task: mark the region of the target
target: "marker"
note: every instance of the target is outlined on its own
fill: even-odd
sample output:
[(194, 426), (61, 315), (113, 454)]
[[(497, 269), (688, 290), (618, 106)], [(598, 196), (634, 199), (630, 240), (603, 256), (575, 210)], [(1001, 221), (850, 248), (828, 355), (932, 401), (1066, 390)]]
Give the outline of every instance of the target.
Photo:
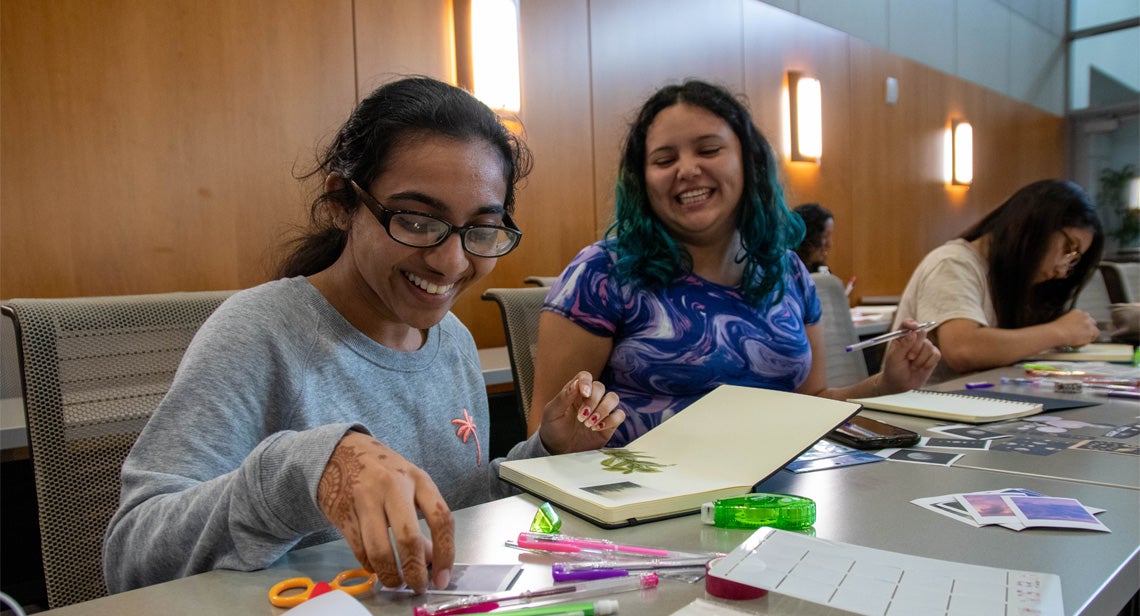
[(977, 389), (991, 388), (994, 387), (994, 383), (984, 382), (970, 382), (966, 383), (965, 387), (970, 390)]
[(486, 613), (501, 607), (553, 597), (560, 599), (573, 598), (581, 599), (588, 597), (637, 590), (654, 588), (658, 585), (659, 579), (656, 573), (645, 573), (638, 576), (633, 576), (557, 585), (529, 591), (507, 591), (482, 595), (467, 596), (454, 600), (432, 605), (428, 604), (413, 607), (413, 616), (446, 616), (464, 614)]
[(634, 546), (619, 545), (607, 540), (576, 537), (558, 534), (527, 532), (521, 532), (518, 537), (518, 544), (522, 547), (530, 549), (542, 549), (551, 551), (577, 552), (584, 549), (589, 550), (598, 550), (606, 552), (632, 554), (647, 556), (669, 557), (673, 555), (670, 551), (664, 549)]
[(581, 614), (585, 616), (607, 616), (619, 613), (617, 600), (608, 599), (595, 602), (587, 602), (567, 604), (560, 604), (511, 610), (500, 612), (495, 612), (495, 614), (518, 616), (567, 616), (571, 614)]
[(937, 323), (934, 320), (918, 324), (914, 329), (902, 328), (846, 347), (846, 351), (849, 352), (885, 343), (902, 337), (912, 332), (922, 331), (935, 327)]
[(853, 290), (856, 281), (856, 277), (852, 276), (846, 286), (845, 291), (845, 295), (848, 297)]

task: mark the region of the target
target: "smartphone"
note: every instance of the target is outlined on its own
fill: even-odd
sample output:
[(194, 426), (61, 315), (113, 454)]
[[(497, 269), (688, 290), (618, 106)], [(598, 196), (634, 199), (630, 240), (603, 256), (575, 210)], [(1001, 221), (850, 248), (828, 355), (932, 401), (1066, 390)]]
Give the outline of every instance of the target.
[(828, 438), (838, 443), (859, 449), (879, 449), (893, 447), (910, 447), (918, 442), (919, 436), (916, 432), (895, 426), (863, 416), (855, 415), (828, 434)]

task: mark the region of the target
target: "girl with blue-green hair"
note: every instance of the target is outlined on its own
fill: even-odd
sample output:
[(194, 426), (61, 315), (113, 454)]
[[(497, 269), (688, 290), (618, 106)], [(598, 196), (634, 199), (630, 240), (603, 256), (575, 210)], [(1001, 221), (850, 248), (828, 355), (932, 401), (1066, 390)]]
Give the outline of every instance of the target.
[[(604, 239), (583, 249), (564, 271), (545, 301), (536, 356), (535, 400), (545, 400), (578, 370), (591, 370), (620, 401), (613, 414), (626, 414), (608, 444), (621, 445), (643, 434), (721, 384), (747, 385), (843, 399), (900, 391), (922, 386), (940, 355), (919, 331), (892, 342), (884, 356), (884, 372), (846, 388), (827, 389), (824, 362), (811, 360), (824, 355), (821, 308), (813, 282), (794, 250), (804, 236), (803, 222), (787, 208), (778, 179), (777, 160), (770, 145), (756, 127), (746, 105), (722, 87), (695, 80), (660, 88), (642, 107), (625, 140), (615, 195), (615, 218)], [(587, 426), (612, 427), (616, 419), (601, 411), (582, 409), (576, 418)], [(542, 421), (537, 415), (527, 422), (532, 432)]]

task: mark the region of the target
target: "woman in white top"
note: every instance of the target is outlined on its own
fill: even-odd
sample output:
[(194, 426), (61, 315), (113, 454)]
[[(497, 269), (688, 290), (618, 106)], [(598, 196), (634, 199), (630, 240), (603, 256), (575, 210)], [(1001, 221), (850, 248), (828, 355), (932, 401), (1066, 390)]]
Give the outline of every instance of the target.
[(905, 319), (940, 323), (930, 336), (943, 356), (929, 382), (940, 382), (963, 374), (1010, 364), (1053, 347), (1085, 345), (1100, 335), (1095, 320), (1085, 311), (1073, 309), (1078, 293), (1088, 281), (1100, 260), (1104, 241), (1102, 227), (1090, 199), (1076, 183), (1059, 180), (1042, 180), (1024, 187), (957, 238), (930, 252), (915, 270), (903, 294), (895, 320), (895, 328)]

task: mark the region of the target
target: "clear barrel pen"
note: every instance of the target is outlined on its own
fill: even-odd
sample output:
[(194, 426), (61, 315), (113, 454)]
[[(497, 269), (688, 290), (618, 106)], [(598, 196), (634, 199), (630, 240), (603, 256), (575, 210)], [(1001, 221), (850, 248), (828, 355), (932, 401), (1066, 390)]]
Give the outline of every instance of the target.
[(885, 343), (902, 337), (913, 331), (917, 332), (935, 327), (937, 323), (934, 321), (919, 323), (914, 329), (903, 328), (874, 337), (846, 347), (846, 351), (849, 352)]
[(567, 572), (577, 571), (607, 569), (642, 570), (677, 568), (703, 567), (713, 558), (719, 554), (711, 554), (706, 557), (680, 558), (663, 558), (632, 560), (578, 561), (561, 562), (553, 564)]
[(657, 548), (624, 545), (620, 545), (608, 540), (578, 537), (549, 533), (521, 532), (518, 537), (518, 543), (521, 547), (571, 552), (586, 549), (617, 553), (634, 554), (645, 556), (670, 557), (679, 555), (668, 550)]
[(441, 603), (416, 606), (413, 610), (413, 616), (447, 616), (490, 612), (500, 607), (550, 598), (566, 599), (572, 597), (576, 599), (628, 591), (655, 588), (659, 581), (656, 573), (645, 573), (634, 576), (564, 584), (528, 591), (509, 591), (480, 595), (475, 595)]

